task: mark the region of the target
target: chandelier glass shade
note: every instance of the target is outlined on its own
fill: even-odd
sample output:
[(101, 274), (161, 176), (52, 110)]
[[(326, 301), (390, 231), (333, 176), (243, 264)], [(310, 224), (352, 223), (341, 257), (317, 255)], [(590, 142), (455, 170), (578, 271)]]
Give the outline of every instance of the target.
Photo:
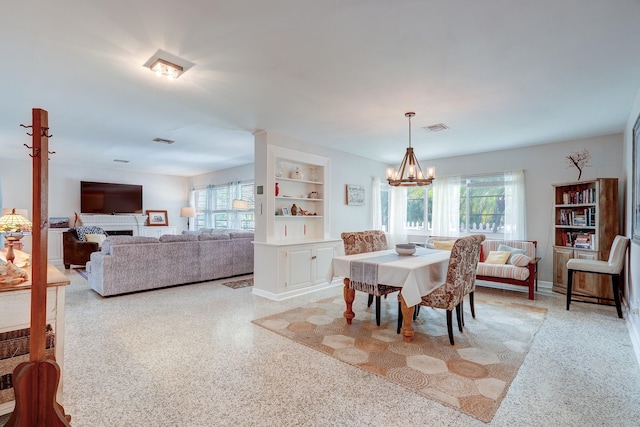
[(387, 168), (387, 180), (390, 186), (401, 186), (405, 187), (414, 186), (426, 186), (431, 184), (435, 178), (435, 168), (430, 166), (427, 170), (427, 174), (425, 175), (416, 157), (411, 144), (411, 118), (416, 115), (412, 111), (404, 114), (408, 118), (409, 124), (409, 146), (407, 147), (405, 155), (398, 170), (391, 168)]

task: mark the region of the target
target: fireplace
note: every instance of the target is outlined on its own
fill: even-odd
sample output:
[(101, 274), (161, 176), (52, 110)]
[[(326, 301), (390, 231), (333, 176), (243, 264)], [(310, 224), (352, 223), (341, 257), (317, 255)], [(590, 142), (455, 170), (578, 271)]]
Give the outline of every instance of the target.
[(125, 230), (127, 229), (123, 230), (104, 230), (108, 237), (109, 236), (124, 235), (133, 236), (133, 230), (131, 229)]
[(78, 214), (78, 218), (82, 225), (91, 226), (89, 225), (101, 227), (108, 235), (131, 235), (135, 236), (139, 235), (143, 235), (143, 229), (148, 215), (136, 214), (121, 214), (113, 215), (91, 214)]

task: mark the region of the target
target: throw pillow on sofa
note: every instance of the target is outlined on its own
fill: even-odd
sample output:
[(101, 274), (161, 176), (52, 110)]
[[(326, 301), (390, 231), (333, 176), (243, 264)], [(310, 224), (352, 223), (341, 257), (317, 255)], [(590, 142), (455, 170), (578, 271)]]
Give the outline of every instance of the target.
[(106, 238), (106, 235), (102, 234), (98, 234), (88, 233), (84, 235), (84, 236), (87, 242), (93, 242), (98, 243), (99, 248), (101, 248), (103, 243)]
[(100, 227), (96, 226), (79, 226), (81, 227), (76, 227), (72, 229), (75, 233), (79, 241), (86, 242), (86, 234), (104, 234), (104, 230)]
[[(511, 253), (509, 254), (521, 254), (525, 255), (526, 251), (523, 249), (516, 248), (512, 247), (502, 244), (500, 244), (497, 249), (499, 251), (507, 251)], [(510, 260), (506, 261), (510, 263)]]
[(511, 254), (509, 251), (490, 251), (488, 256), (484, 261), (485, 264), (506, 264)]
[(445, 250), (451, 251), (456, 240), (444, 241), (435, 240), (431, 243), (433, 243), (434, 249)]
[(531, 258), (526, 255), (522, 254), (512, 254), (509, 259), (507, 263), (520, 267), (525, 267), (530, 263), (531, 259)]

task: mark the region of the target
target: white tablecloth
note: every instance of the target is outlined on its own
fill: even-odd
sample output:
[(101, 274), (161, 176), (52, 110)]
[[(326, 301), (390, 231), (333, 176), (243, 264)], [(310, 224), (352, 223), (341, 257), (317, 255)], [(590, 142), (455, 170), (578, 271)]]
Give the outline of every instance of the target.
[(418, 248), (415, 254), (410, 256), (397, 255), (394, 249), (367, 253), (337, 257), (333, 257), (327, 276), (327, 280), (330, 284), (334, 277), (350, 277), (350, 265), (352, 260), (369, 261), (378, 264), (378, 280), (380, 284), (402, 287), (401, 293), (409, 307), (415, 305), (421, 301), (421, 296), (428, 294), (445, 282), (450, 252), (448, 251)]

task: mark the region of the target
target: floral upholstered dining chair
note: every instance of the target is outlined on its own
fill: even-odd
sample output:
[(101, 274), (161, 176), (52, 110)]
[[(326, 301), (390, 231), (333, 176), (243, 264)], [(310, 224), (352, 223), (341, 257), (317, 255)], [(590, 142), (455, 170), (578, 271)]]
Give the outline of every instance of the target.
[[(462, 302), (465, 295), (472, 292), (475, 288), (476, 271), (480, 253), (481, 242), (485, 239), (485, 235), (473, 235), (457, 239), (453, 245), (448, 265), (446, 283), (423, 297), (419, 305), (445, 309), (447, 317), (447, 325), (450, 344), (454, 345), (452, 321), (452, 311), (456, 309), (458, 328), (462, 332), (463, 321), (462, 316)], [(399, 326), (402, 321), (402, 316), (399, 316)]]
[[(345, 255), (351, 255), (384, 250), (388, 249), (386, 237), (384, 232), (379, 230), (369, 230), (357, 232), (344, 232), (340, 234), (344, 244)], [(368, 294), (368, 307), (370, 307), (375, 296), (376, 302), (376, 324), (380, 327), (381, 296), (386, 296), (391, 293), (400, 291), (402, 288), (380, 284), (372, 285), (360, 282), (350, 281), (349, 287), (358, 291), (364, 292)]]

